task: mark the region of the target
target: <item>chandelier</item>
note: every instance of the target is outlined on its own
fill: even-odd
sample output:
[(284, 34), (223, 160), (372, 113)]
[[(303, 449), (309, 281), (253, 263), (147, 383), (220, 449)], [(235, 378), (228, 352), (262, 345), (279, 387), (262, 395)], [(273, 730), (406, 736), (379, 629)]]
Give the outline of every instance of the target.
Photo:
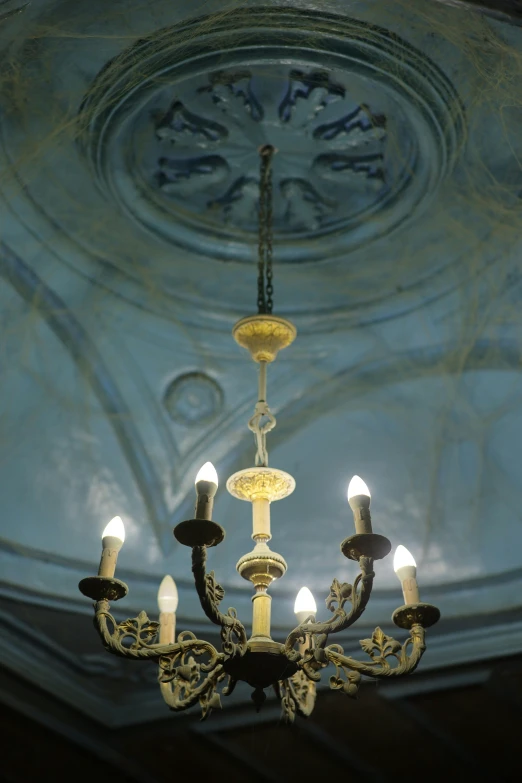
[(241, 319), (234, 327), (233, 335), (238, 344), (247, 349), (259, 367), (258, 400), (248, 425), (256, 441), (255, 466), (232, 474), (225, 485), (232, 496), (252, 504), (254, 549), (239, 559), (236, 571), (254, 585), (251, 637), (233, 609), (220, 610), (225, 593), (212, 572), (206, 571), (207, 549), (223, 543), (225, 530), (212, 519), (213, 505), (218, 486), (217, 472), (209, 461), (197, 473), (195, 518), (179, 523), (173, 531), (178, 542), (192, 549), (192, 570), (200, 603), (208, 619), (220, 628), (221, 651), (187, 630), (176, 635), (177, 588), (171, 576), (164, 577), (158, 592), (159, 622), (151, 621), (143, 610), (137, 617), (119, 622), (110, 614), (110, 602), (123, 598), (128, 592), (127, 585), (115, 577), (116, 561), (126, 535), (120, 517), (115, 517), (104, 530), (98, 575), (83, 579), (78, 586), (83, 594), (95, 601), (95, 626), (107, 651), (128, 659), (156, 662), (161, 695), (171, 710), (182, 711), (199, 702), (204, 719), (221, 704), (220, 695), (230, 695), (238, 681), (246, 681), (253, 689), (252, 698), (258, 711), (266, 697), (264, 690), (272, 686), (281, 700), (284, 720), (291, 723), (297, 714), (309, 717), (315, 704), (316, 686), (325, 667), (333, 665), (330, 687), (355, 698), (363, 675), (375, 679), (397, 677), (414, 672), (425, 650), (425, 629), (438, 621), (441, 612), (434, 606), (420, 602), (415, 560), (403, 546), (397, 547), (393, 566), (402, 585), (404, 603), (391, 616), (396, 626), (410, 632), (403, 644), (376, 628), (370, 638), (359, 642), (368, 660), (362, 661), (346, 656), (340, 644), (328, 644), (329, 637), (350, 627), (363, 614), (370, 597), (374, 579), (373, 562), (387, 556), (392, 548), (388, 538), (373, 532), (370, 510), (370, 491), (363, 480), (355, 475), (348, 486), (348, 501), (354, 515), (355, 533), (341, 542), (342, 555), (358, 563), (360, 571), (352, 585), (333, 580), (325, 605), (333, 615), (323, 623), (316, 620), (316, 603), (308, 587), (299, 590), (294, 609), (298, 623), (282, 644), (271, 638), (271, 597), (267, 591), (271, 583), (284, 575), (288, 567), (283, 557), (271, 549), (270, 504), (291, 495), (296, 485), (292, 475), (268, 465), (267, 435), (277, 424), (267, 402), (267, 367), (296, 337), (296, 328), (286, 319), (273, 315), (272, 250), (272, 193), (271, 176), (274, 148), (268, 144), (260, 149), (258, 314)]

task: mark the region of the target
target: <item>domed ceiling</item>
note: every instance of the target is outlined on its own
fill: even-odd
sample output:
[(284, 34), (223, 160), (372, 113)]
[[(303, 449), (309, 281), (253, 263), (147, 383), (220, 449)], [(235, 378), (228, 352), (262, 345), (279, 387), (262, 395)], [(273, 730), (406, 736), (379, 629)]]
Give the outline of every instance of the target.
[[(177, 627), (210, 633), (193, 589), (189, 552), (175, 543), (171, 528), (192, 514), (194, 476), (203, 461), (213, 460), (221, 480), (214, 516), (227, 530), (226, 542), (211, 552), (210, 563), (243, 621), (249, 623), (252, 590), (235, 572), (236, 560), (251, 547), (249, 508), (226, 494), (226, 476), (253, 463), (255, 450), (247, 424), (255, 403), (256, 368), (230, 336), (234, 322), (255, 310), (258, 148), (268, 142), (278, 149), (274, 161), (274, 252), (275, 312), (295, 321), (299, 337), (269, 371), (269, 399), (279, 422), (269, 439), (271, 465), (292, 473), (298, 486), (292, 496), (273, 507), (273, 545), (289, 562), (288, 574), (272, 589), (274, 636), (282, 639), (293, 626), (293, 598), (306, 582), (321, 606), (333, 578), (353, 580), (355, 567), (342, 557), (338, 544), (354, 530), (345, 490), (353, 473), (362, 475), (371, 488), (374, 529), (411, 549), (417, 559), (422, 598), (439, 606), (444, 620), (430, 632), (424, 667), (449, 665), (521, 649), (522, 539), (521, 219), (522, 103), (515, 77), (522, 72), (522, 31), (515, 26), (427, 0), (403, 3), (344, 2), (251, 2), (245, 7), (217, 2), (102, 2), (24, 3), (2, 5), (1, 238), (2, 388), (0, 594), (7, 603), (3, 661), (99, 720), (115, 724), (154, 717), (164, 708), (161, 699), (141, 714), (125, 677), (139, 688), (142, 677), (98, 649), (92, 632), (89, 601), (79, 594), (76, 583), (97, 568), (102, 528), (117, 513), (128, 530), (117, 573), (131, 589), (118, 609), (127, 615), (143, 608), (154, 616), (159, 580), (168, 571), (181, 591)], [(375, 593), (361, 622), (341, 640), (348, 651), (376, 624), (386, 627), (402, 595), (389, 558), (377, 564)], [(38, 667), (24, 664), (38, 645)]]

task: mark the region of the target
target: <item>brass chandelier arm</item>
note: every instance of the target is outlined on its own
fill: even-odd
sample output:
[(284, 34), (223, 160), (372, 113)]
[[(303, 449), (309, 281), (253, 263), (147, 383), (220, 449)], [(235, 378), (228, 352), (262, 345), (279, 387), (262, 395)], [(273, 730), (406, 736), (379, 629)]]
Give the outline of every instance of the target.
[(215, 624), (221, 626), (221, 635), (223, 652), (228, 656), (243, 655), (247, 648), (247, 635), (244, 627), (238, 618), (235, 609), (229, 608), (226, 614), (222, 613), (218, 607), (225, 594), (224, 590), (217, 582), (213, 571), (206, 573), (206, 546), (193, 546), (192, 551), (192, 568), (196, 588), (203, 610), (208, 618)]
[[(373, 659), (371, 663), (362, 662), (350, 657), (345, 656), (342, 648), (338, 645), (327, 646), (324, 651), (327, 661), (332, 663), (336, 669), (336, 673), (330, 677), (330, 688), (335, 689), (341, 689), (349, 695), (355, 695), (359, 685), (362, 675), (374, 678), (386, 678), (400, 676), (412, 673), (417, 667), (426, 648), (425, 641), (425, 629), (419, 624), (412, 626), (409, 638), (402, 644), (391, 637), (387, 636), (380, 628), (376, 628), (371, 638), (360, 641), (362, 649)], [(397, 665), (391, 666), (387, 658), (395, 658)]]
[[(330, 621), (321, 623), (313, 622), (306, 622), (296, 627), (289, 635), (285, 643), (285, 653), (294, 659), (298, 657), (299, 653), (293, 649), (296, 643), (304, 641), (306, 633), (319, 638), (315, 640), (320, 647), (324, 647), (329, 634), (337, 633), (346, 629), (356, 622), (363, 613), (370, 598), (372, 590), (374, 577), (373, 566), (373, 559), (364, 556), (359, 559), (361, 572), (355, 580), (353, 586), (348, 583), (340, 583), (337, 579), (333, 580), (326, 603), (327, 607), (335, 614)], [(351, 610), (346, 613), (344, 606), (346, 602), (351, 602)]]
[(118, 623), (109, 611), (109, 603), (106, 599), (96, 603), (94, 623), (104, 647), (110, 652), (121, 657), (136, 659), (158, 660), (165, 656), (177, 657), (188, 652), (193, 652), (198, 655), (205, 653), (210, 656), (209, 664), (202, 664), (202, 668), (210, 668), (214, 666), (224, 658), (223, 654), (218, 652), (209, 642), (197, 639), (194, 635), (188, 632), (179, 635), (179, 643), (165, 644), (160, 644), (155, 641), (158, 637), (159, 623), (150, 620), (144, 611), (135, 618), (128, 619)]
[[(199, 685), (200, 673), (199, 667), (193, 667), (197, 670), (194, 677), (185, 678), (179, 675), (169, 682), (161, 681), (162, 672), (160, 668), (160, 691), (165, 702), (171, 711), (184, 711), (199, 702), (202, 710), (202, 719), (206, 718), (212, 709), (221, 708), (220, 697), (216, 691), (217, 685), (227, 676), (220, 663), (213, 671), (209, 673)], [(189, 662), (188, 668), (192, 668)]]

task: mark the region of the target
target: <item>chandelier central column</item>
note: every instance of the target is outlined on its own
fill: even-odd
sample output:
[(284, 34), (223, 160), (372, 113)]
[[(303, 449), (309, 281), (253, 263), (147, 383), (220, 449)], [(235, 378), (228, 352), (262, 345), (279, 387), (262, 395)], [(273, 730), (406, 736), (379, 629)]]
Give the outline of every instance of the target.
[(287, 564), (283, 557), (270, 549), (268, 543), (272, 537), (271, 532), (270, 507), (272, 502), (285, 498), (293, 492), (295, 485), (294, 477), (283, 471), (268, 467), (267, 433), (275, 427), (276, 421), (267, 403), (267, 365), (275, 360), (278, 352), (292, 342), (296, 334), (295, 327), (285, 319), (268, 314), (259, 314), (244, 319), (237, 324), (234, 330), (235, 340), (250, 352), (252, 359), (259, 364), (259, 392), (254, 414), (249, 423), (249, 427), (254, 433), (257, 449), (256, 466), (233, 474), (227, 482), (227, 490), (236, 498), (250, 502), (252, 506), (252, 516), (254, 549), (240, 558), (236, 566), (238, 573), (254, 585), (252, 625), (252, 640), (271, 642), (270, 624), (271, 600), (268, 589), (272, 581), (283, 576), (287, 569)]

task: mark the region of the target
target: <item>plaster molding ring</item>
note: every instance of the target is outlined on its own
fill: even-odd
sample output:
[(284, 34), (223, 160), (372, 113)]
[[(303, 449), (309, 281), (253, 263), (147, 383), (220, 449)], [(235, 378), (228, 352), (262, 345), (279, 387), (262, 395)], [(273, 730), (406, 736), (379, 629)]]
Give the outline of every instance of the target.
[(130, 47), (102, 70), (83, 102), (79, 118), (83, 149), (103, 190), (123, 208), (131, 219), (166, 242), (215, 259), (251, 262), (255, 243), (257, 191), (257, 148), (261, 142), (272, 142), (281, 152), (274, 169), (274, 226), (280, 263), (326, 262), (381, 237), (424, 209), (454, 165), (466, 134), (463, 106), (450, 82), (432, 61), (397, 36), (381, 28), (345, 17), (287, 9), (249, 9), (225, 15), (206, 29), (200, 19), (160, 31)]
[(200, 372), (189, 372), (176, 377), (170, 382), (165, 391), (163, 401), (166, 410), (173, 422), (188, 427), (201, 427), (207, 425), (218, 417), (223, 408), (224, 394), (220, 385), (210, 376)]

